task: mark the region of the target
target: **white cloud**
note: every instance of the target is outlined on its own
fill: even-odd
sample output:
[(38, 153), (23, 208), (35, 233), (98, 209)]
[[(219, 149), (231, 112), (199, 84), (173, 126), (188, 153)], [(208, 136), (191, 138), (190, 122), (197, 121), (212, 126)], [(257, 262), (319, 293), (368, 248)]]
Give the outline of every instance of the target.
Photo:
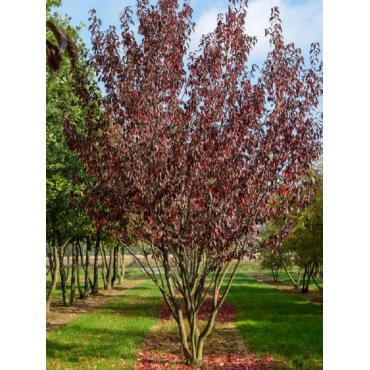
[(249, 2), (249, 9), (246, 24), (246, 32), (252, 36), (256, 35), (258, 38), (258, 43), (251, 56), (254, 59), (264, 60), (267, 54), (271, 49), (268, 41), (269, 37), (264, 37), (264, 30), (270, 26), (269, 20), (271, 13), (271, 9), (274, 5), (279, 7), (280, 15), (282, 22), (283, 34), (285, 43), (295, 43), (295, 46), (301, 48), (303, 54), (309, 54), (311, 42), (320, 42), (321, 45), (323, 31), (322, 20), (322, 1), (309, 1), (305, 3), (300, 3), (296, 5), (291, 5), (282, 0), (257, 0)]
[(190, 35), (191, 41), (189, 48), (189, 51), (193, 51), (197, 50), (202, 36), (209, 33), (214, 31), (217, 25), (217, 17), (219, 13), (225, 13), (225, 9), (221, 7), (214, 7), (202, 13), (202, 15), (195, 21), (196, 25), (194, 30), (195, 32)]
[[(253, 0), (249, 2), (245, 28), (248, 35), (258, 37), (258, 43), (251, 53), (250, 60), (253, 63), (261, 64), (265, 59), (268, 53), (271, 49), (268, 41), (270, 37), (265, 37), (264, 30), (270, 26), (269, 20), (271, 13), (271, 8), (275, 6), (279, 6), (280, 16), (282, 22), (283, 34), (285, 43), (289, 43), (294, 42), (296, 47), (301, 48), (304, 55), (308, 56), (310, 48), (311, 42), (320, 42), (322, 47), (323, 29), (323, 12), (321, 0), (313, 0), (296, 4), (290, 4), (286, 1), (282, 0)], [(218, 5), (213, 7), (206, 11), (196, 20), (195, 34), (191, 35), (192, 40), (190, 50), (194, 52), (199, 44), (202, 35), (211, 32), (215, 29), (217, 22), (217, 14), (227, 12), (227, 7), (222, 7)]]

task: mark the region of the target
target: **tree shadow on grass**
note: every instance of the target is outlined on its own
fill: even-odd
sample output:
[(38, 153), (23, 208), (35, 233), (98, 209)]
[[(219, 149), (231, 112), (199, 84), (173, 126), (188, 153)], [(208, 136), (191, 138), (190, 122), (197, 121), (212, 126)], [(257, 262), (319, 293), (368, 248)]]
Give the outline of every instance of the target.
[[(114, 323), (107, 327), (102, 326), (98, 327), (88, 327), (76, 324), (68, 327), (68, 330), (64, 332), (64, 328), (60, 327), (56, 332), (60, 332), (59, 339), (56, 335), (51, 338), (47, 338), (46, 344), (47, 352), (47, 359), (52, 360), (57, 359), (70, 362), (80, 362), (79, 358), (86, 359), (98, 359), (103, 357), (110, 360), (121, 359), (137, 359), (137, 354), (129, 349), (140, 347), (149, 332), (149, 327), (140, 325), (132, 325), (128, 327), (115, 329)], [(155, 324), (155, 322), (151, 323), (146, 324)]]
[(94, 362), (99, 368), (104, 364), (99, 365), (101, 360), (106, 361), (136, 360), (137, 356), (136, 350), (140, 349), (152, 326), (156, 324), (163, 301), (160, 295), (153, 296), (153, 291), (155, 287), (145, 282), (143, 286), (137, 286), (125, 294), (114, 298), (93, 309), (89, 312), (74, 319), (56, 329), (47, 336), (47, 358), (49, 363), (55, 360), (64, 365), (72, 363), (73, 368), (79, 368), (77, 363), (84, 364), (89, 361)]
[[(238, 313), (238, 321), (237, 325), (241, 335), (250, 348), (258, 352), (263, 352), (267, 349), (270, 354), (278, 356), (284, 356), (292, 361), (298, 366), (318, 368), (322, 365), (323, 342), (322, 336), (323, 324), (323, 309), (302, 297), (289, 294), (255, 280), (239, 273), (235, 277), (227, 299), (236, 309)], [(312, 359), (318, 361), (319, 365), (311, 364)]]

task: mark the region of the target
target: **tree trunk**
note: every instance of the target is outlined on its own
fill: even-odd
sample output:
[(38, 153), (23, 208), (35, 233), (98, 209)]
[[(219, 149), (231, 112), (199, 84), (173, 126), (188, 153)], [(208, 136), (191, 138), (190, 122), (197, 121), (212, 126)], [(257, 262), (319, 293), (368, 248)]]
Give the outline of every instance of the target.
[(120, 252), (118, 255), (118, 274), (119, 280), (118, 285), (122, 286), (124, 282), (125, 266), (125, 249), (126, 248), (122, 247), (122, 255)]
[(283, 261), (283, 266), (286, 272), (289, 277), (295, 288), (296, 289), (298, 288), (300, 280), (301, 268), (299, 269), (297, 281), (296, 283), (288, 271), (286, 267), (284, 262)]
[(310, 272), (310, 270), (307, 271), (309, 272), (307, 281), (307, 285), (305, 293), (307, 293), (309, 289), (309, 286), (310, 280), (312, 277), (314, 272), (315, 266), (313, 265)]
[(100, 231), (97, 231), (97, 235), (95, 249), (94, 269), (94, 284), (92, 293), (94, 294), (98, 294), (98, 278), (99, 280), (98, 273), (98, 258), (100, 246)]
[(101, 245), (100, 250), (101, 248), (102, 262), (102, 275), (104, 287), (105, 291), (107, 288), (107, 282), (106, 267), (107, 263), (106, 262), (106, 258), (104, 249)]
[[(54, 266), (53, 268), (54, 261), (52, 257), (51, 250), (50, 252), (50, 247), (47, 243), (47, 251), (49, 262), (49, 269), (51, 273), (51, 276), (55, 275), (54, 274)], [(53, 245), (53, 249), (54, 251), (54, 247)]]
[(314, 275), (312, 278), (314, 282), (320, 291), (323, 292), (323, 288), (320, 287), (315, 280)]
[(90, 237), (88, 234), (86, 241), (86, 253), (85, 272), (85, 287), (82, 299), (86, 299), (89, 297), (89, 293), (90, 273), (90, 260), (91, 246)]
[[(55, 225), (53, 225), (53, 251), (54, 255), (55, 267), (52, 274), (52, 285), (47, 296), (46, 301), (46, 313), (50, 312), (50, 307), (53, 295), (55, 291), (59, 266), (59, 261), (57, 248), (56, 241), (56, 234)], [(49, 260), (50, 262), (50, 257)]]
[[(84, 293), (81, 286), (79, 270), (80, 265), (79, 260), (79, 256), (81, 256), (81, 261), (82, 259), (82, 253), (79, 252), (79, 249), (76, 244), (76, 248), (77, 264), (77, 283), (80, 297), (79, 295), (80, 300), (83, 296), (83, 292)], [(77, 242), (79, 245), (79, 239), (77, 235)]]
[(70, 252), (68, 248), (67, 248), (66, 252), (67, 260), (67, 266), (66, 281), (67, 281), (69, 277), (70, 265)]
[(302, 288), (302, 292), (303, 294), (306, 293), (305, 288), (306, 288), (305, 283), (306, 285), (306, 281), (307, 269), (305, 265), (305, 269), (303, 277)]
[(77, 264), (76, 261), (76, 245), (77, 241), (76, 240), (76, 236), (73, 237), (72, 250), (72, 267), (71, 286), (70, 305), (74, 305), (75, 303), (75, 289), (76, 271)]
[[(306, 266), (305, 268), (305, 272), (303, 278), (303, 282), (302, 293), (305, 294), (308, 292), (309, 288), (309, 286), (310, 280), (314, 272), (314, 270), (315, 266), (313, 265), (310, 270), (310, 266)], [(307, 281), (305, 284), (305, 277), (307, 277)]]
[(114, 259), (113, 256), (113, 250), (111, 247), (110, 252), (110, 257), (108, 270), (107, 279), (107, 286), (106, 290), (111, 290), (112, 288), (112, 271)]
[(62, 243), (60, 233), (58, 233), (59, 248), (58, 249), (60, 265), (60, 272), (61, 282), (63, 301), (65, 306), (69, 306), (69, 299), (66, 284), (66, 276), (64, 266), (64, 252), (65, 246), (62, 246)]
[(113, 266), (113, 270), (112, 283), (111, 281), (112, 288), (114, 287), (114, 283), (117, 277), (118, 263), (118, 251), (119, 245), (114, 247), (114, 255)]
[[(129, 252), (141, 267), (150, 277), (160, 290), (167, 305), (178, 326), (183, 351), (187, 365), (202, 365), (202, 359), (204, 342), (211, 332), (214, 325), (215, 318), (220, 308), (225, 300), (240, 263), (241, 259), (238, 260), (222, 294), (218, 294), (222, 288), (224, 279), (228, 271), (231, 261), (227, 262), (225, 268), (223, 262), (216, 266), (211, 261), (207, 261), (202, 252), (189, 257), (185, 254), (186, 252), (180, 249), (174, 253), (175, 262), (175, 267), (169, 263), (169, 254), (164, 242), (162, 240), (162, 248), (163, 254), (160, 256), (153, 255), (154, 262), (159, 270), (158, 274), (154, 272), (153, 267), (149, 259), (144, 252), (144, 256), (150, 268), (145, 269), (144, 265), (131, 249), (126, 245)], [(206, 298), (209, 290), (212, 287), (213, 293), (213, 300), (212, 307), (208, 321), (201, 334), (197, 325), (197, 315), (202, 304)], [(186, 313), (190, 327), (190, 338), (187, 334), (182, 315), (182, 310), (177, 297), (176, 296), (176, 288), (185, 300), (185, 305)], [(205, 282), (209, 273), (212, 280), (207, 283), (208, 288), (204, 289)], [(164, 278), (159, 267), (158, 262), (159, 258), (164, 270)], [(191, 342), (191, 354), (189, 348), (188, 337)]]

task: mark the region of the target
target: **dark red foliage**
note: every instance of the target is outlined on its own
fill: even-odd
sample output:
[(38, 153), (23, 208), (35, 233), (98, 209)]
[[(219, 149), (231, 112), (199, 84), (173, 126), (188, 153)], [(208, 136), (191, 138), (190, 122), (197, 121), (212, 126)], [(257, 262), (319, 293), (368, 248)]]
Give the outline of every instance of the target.
[[(141, 44), (137, 42), (129, 27), (132, 22), (129, 6), (121, 15), (121, 41), (114, 27), (104, 32), (100, 30), (101, 22), (91, 10), (93, 53), (85, 66), (80, 67), (76, 85), (77, 103), (86, 111), (85, 131), (81, 133), (67, 115), (64, 121), (65, 132), (70, 148), (79, 152), (89, 172), (96, 177), (96, 185), (87, 210), (99, 228), (105, 225), (123, 238), (128, 222), (131, 235), (152, 245), (156, 254), (164, 245), (174, 252), (187, 248), (205, 248), (208, 256), (222, 262), (243, 256), (247, 249), (256, 248), (257, 227), (275, 217), (289, 213), (297, 206), (304, 207), (310, 202), (311, 192), (303, 193), (308, 184), (303, 181), (312, 164), (321, 154), (322, 120), (313, 114), (322, 93), (322, 64), (318, 62), (319, 45), (312, 44), (311, 68), (305, 69), (300, 50), (292, 44), (284, 45), (278, 7), (272, 8), (271, 27), (267, 30), (272, 46), (256, 83), (251, 83), (258, 66), (247, 67), (248, 56), (257, 40), (243, 33), (247, 1), (241, 1), (241, 7), (231, 6), (225, 18), (221, 14), (215, 31), (202, 37), (199, 54), (190, 53), (187, 76), (184, 66), (187, 44), (194, 24), (191, 20), (192, 9), (186, 1), (179, 12), (177, 0), (160, 0), (155, 8), (151, 8), (147, 0), (137, 0)], [(103, 81), (107, 92), (102, 100), (87, 73), (88, 66), (94, 70), (99, 81)], [(269, 245), (276, 246), (287, 236), (291, 225), (287, 224)], [(286, 195), (277, 208), (275, 200), (276, 195)]]
[[(194, 318), (192, 326), (194, 330), (196, 323), (194, 315), (204, 298), (205, 282), (212, 271), (214, 280), (207, 281), (217, 299), (208, 307), (214, 316), (226, 297), (238, 264), (234, 270), (224, 293), (219, 299), (216, 295), (222, 284), (230, 261), (252, 256), (258, 248), (277, 248), (292, 229), (292, 223), (287, 214), (296, 208), (305, 208), (310, 202), (314, 193), (306, 179), (312, 165), (322, 154), (322, 116), (315, 112), (323, 92), (322, 62), (318, 61), (319, 45), (312, 43), (310, 69), (305, 68), (300, 49), (293, 44), (284, 44), (278, 7), (271, 8), (270, 28), (265, 31), (270, 37), (271, 49), (256, 81), (254, 75), (258, 69), (257, 65), (248, 66), (248, 56), (258, 39), (245, 34), (245, 28), (248, 0), (232, 0), (227, 12), (219, 15), (215, 31), (201, 37), (198, 53), (189, 53), (188, 74), (184, 65), (191, 33), (195, 25), (191, 20), (192, 10), (187, 0), (180, 10), (178, 0), (158, 0), (157, 6), (150, 6), (148, 0), (137, 0), (138, 32), (141, 38), (139, 43), (130, 29), (132, 11), (128, 6), (120, 15), (121, 35), (112, 27), (103, 32), (95, 10), (90, 13), (93, 53), (78, 69), (75, 89), (77, 105), (86, 113), (85, 122), (74, 122), (67, 111), (64, 121), (64, 130), (70, 149), (76, 150), (84, 161), (87, 171), (97, 179), (86, 209), (98, 228), (117, 235), (134, 257), (133, 245), (146, 257), (150, 254), (165, 271), (165, 276), (157, 276), (152, 269), (149, 275), (161, 291), (174, 317), (178, 320), (182, 315), (174, 289), (178, 289), (187, 302), (188, 316)], [(260, 239), (259, 226), (278, 216), (286, 219), (283, 228), (267, 242)], [(182, 343), (189, 364), (200, 354), (193, 348), (192, 359), (183, 330)], [(106, 95), (102, 98), (96, 83), (90, 80), (89, 70), (94, 70), (97, 80), (104, 83)], [(199, 337), (202, 344), (209, 334), (213, 324), (211, 320)]]

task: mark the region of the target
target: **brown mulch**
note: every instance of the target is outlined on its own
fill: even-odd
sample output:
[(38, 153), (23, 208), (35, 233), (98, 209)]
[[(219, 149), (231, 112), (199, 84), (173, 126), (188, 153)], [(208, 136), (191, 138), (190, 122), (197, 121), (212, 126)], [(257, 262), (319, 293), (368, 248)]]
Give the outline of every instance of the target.
[[(160, 313), (158, 324), (152, 329), (150, 334), (145, 341), (144, 347), (138, 361), (138, 369), (142, 366), (151, 369), (185, 369), (183, 353), (177, 326), (166, 304), (164, 304)], [(236, 327), (236, 311), (229, 303), (225, 302), (221, 307), (219, 312), (218, 319), (215, 323), (211, 333), (204, 345), (204, 362), (220, 362), (224, 361), (227, 354), (232, 355), (235, 351), (239, 357), (246, 357), (249, 353), (246, 345), (239, 333)], [(198, 324), (201, 330), (204, 329), (210, 308), (211, 299), (209, 297), (203, 304), (198, 316)], [(189, 334), (189, 330), (186, 318), (184, 323)]]
[(308, 293), (303, 294), (300, 288), (294, 289), (291, 284), (287, 285), (286, 283), (278, 282), (276, 283), (270, 276), (263, 274), (247, 274), (247, 276), (255, 279), (260, 282), (274, 287), (286, 293), (299, 296), (306, 298), (313, 303), (320, 306), (323, 306), (323, 293), (317, 289), (309, 289)]
[[(123, 286), (115, 286), (113, 290), (109, 291), (104, 290), (104, 288), (100, 288), (98, 294), (92, 295), (90, 294), (88, 299), (76, 299), (75, 305), (66, 307), (63, 302), (63, 298), (57, 298), (52, 300), (50, 308), (50, 312), (46, 315), (46, 332), (48, 333), (56, 327), (71, 320), (80, 315), (102, 304), (108, 300), (114, 297), (122, 294), (129, 289), (132, 288), (146, 280), (143, 276), (132, 276), (124, 280)], [(75, 295), (78, 296), (78, 289)]]
[[(185, 365), (185, 361), (180, 340), (179, 333), (176, 322), (171, 316), (168, 308), (165, 303), (160, 314), (158, 323), (151, 331), (144, 344), (142, 351), (138, 353), (139, 357), (135, 369), (138, 370), (148, 369), (153, 370), (163, 369), (210, 370), (234, 370), (238, 369), (243, 370), (260, 369), (258, 370), (277, 369), (286, 369), (289, 365), (287, 361), (281, 360), (276, 360), (271, 353), (263, 352), (257, 354), (249, 349), (240, 334), (236, 326), (237, 317), (235, 308), (227, 302), (224, 302), (219, 311), (220, 316), (215, 323), (211, 333), (204, 343), (203, 354), (203, 363), (202, 367)], [(200, 311), (198, 318), (198, 326), (201, 331), (204, 329), (207, 322), (210, 305), (206, 298), (204, 305), (204, 312)], [(189, 329), (186, 317), (184, 321), (188, 334)]]

